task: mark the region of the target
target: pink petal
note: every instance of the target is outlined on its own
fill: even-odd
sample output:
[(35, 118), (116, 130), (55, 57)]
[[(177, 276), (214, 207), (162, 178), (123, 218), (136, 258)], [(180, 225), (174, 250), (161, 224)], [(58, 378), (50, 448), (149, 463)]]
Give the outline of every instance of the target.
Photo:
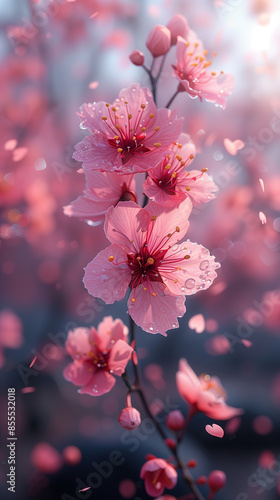
[(267, 220), (266, 216), (261, 210), (259, 213), (259, 218), (262, 224), (266, 224)]
[(199, 334), (205, 331), (205, 320), (202, 314), (197, 314), (190, 319), (188, 323), (189, 328), (194, 330)]
[(95, 89), (99, 86), (99, 82), (97, 81), (93, 81), (89, 84), (89, 88), (91, 89)]
[(76, 361), (72, 362), (64, 369), (63, 374), (64, 378), (72, 383), (77, 386), (81, 386), (88, 383), (88, 381), (92, 378), (93, 374), (93, 364), (88, 362)]
[(22, 147), (15, 149), (13, 152), (13, 160), (14, 162), (18, 162), (22, 160), (26, 155), (28, 151), (28, 148), (24, 147)]
[(113, 344), (119, 340), (123, 340), (127, 341), (128, 329), (123, 323), (120, 319), (113, 320), (112, 316), (108, 316), (103, 318), (102, 322), (99, 323), (97, 331), (95, 334), (95, 341), (97, 342), (99, 351), (103, 351), (112, 348)]
[(224, 430), (218, 425), (214, 423), (212, 425), (208, 424), (205, 428), (206, 432), (208, 432), (208, 434), (213, 435), (211, 436), (222, 438), (224, 435)]
[(108, 364), (111, 371), (112, 370), (114, 375), (121, 376), (124, 372), (127, 364), (131, 358), (133, 350), (127, 343), (122, 340), (118, 340), (113, 346), (110, 355)]
[[(130, 315), (137, 325), (139, 325), (143, 330), (153, 334), (160, 333), (166, 336), (166, 330), (177, 328), (179, 326), (177, 317), (182, 317), (185, 312), (185, 298), (182, 296), (178, 296), (171, 294), (163, 284), (158, 282), (152, 282), (150, 289), (144, 290), (142, 285), (131, 292), (128, 302), (128, 309)], [(157, 294), (154, 297), (151, 293)], [(133, 303), (132, 299), (136, 299)]]
[(245, 347), (249, 348), (250, 347), (254, 344), (253, 343), (247, 339), (242, 339), (241, 341)]
[(88, 383), (81, 388), (80, 393), (83, 394), (88, 394), (94, 396), (99, 396), (104, 394), (110, 391), (114, 387), (116, 380), (113, 375), (102, 369), (100, 369), (94, 374)]
[(79, 327), (69, 331), (65, 345), (67, 351), (73, 359), (89, 359), (89, 352), (92, 348), (89, 342), (89, 338), (90, 330), (85, 327)]
[[(123, 249), (116, 245), (111, 245), (97, 255), (86, 267), (83, 282), (89, 293), (95, 297), (99, 297), (104, 300), (107, 304), (111, 304), (117, 300), (121, 300), (125, 295), (131, 279), (131, 274), (125, 261), (127, 260), (127, 254)], [(113, 262), (109, 261), (109, 257), (114, 257)]]
[(31, 386), (27, 387), (21, 389), (21, 393), (24, 394), (31, 393), (36, 391), (36, 388)]
[(244, 148), (244, 142), (238, 139), (233, 141), (227, 138), (224, 139), (224, 144), (225, 148), (229, 154), (235, 156), (240, 149)]
[(190, 404), (194, 404), (197, 400), (199, 389), (199, 387), (195, 384), (191, 378), (181, 371), (179, 371), (176, 375), (176, 382), (178, 391), (182, 398)]
[[(220, 264), (216, 262), (214, 256), (211, 256), (208, 250), (201, 245), (187, 241), (185, 242), (171, 247), (166, 254), (164, 260), (159, 269), (162, 279), (172, 293), (177, 294), (191, 295), (199, 291), (208, 289), (217, 275), (215, 270), (219, 268)], [(178, 259), (178, 266), (177, 270), (173, 272), (171, 277), (169, 270), (170, 264), (169, 264), (174, 258), (175, 251)], [(183, 257), (187, 255), (191, 255), (188, 260)]]
[(187, 193), (191, 200), (194, 206), (204, 203), (208, 202), (216, 197), (215, 193), (219, 190), (217, 186), (211, 177), (206, 173), (201, 174), (201, 171), (191, 170), (188, 177), (183, 178), (180, 181), (180, 185), (183, 180), (184, 188), (187, 184), (191, 189)]
[(19, 142), (15, 139), (11, 139), (7, 141), (6, 141), (4, 145), (4, 149), (7, 151), (11, 151), (15, 149), (17, 145), (17, 142)]
[(126, 249), (127, 253), (131, 252), (135, 254), (135, 250), (140, 250), (145, 243), (149, 220), (149, 213), (140, 207), (135, 203), (130, 201), (128, 202), (120, 202), (115, 208), (111, 207), (108, 211), (105, 220), (105, 230), (107, 238), (113, 243), (121, 246)]
[[(183, 238), (189, 226), (188, 218), (192, 209), (192, 204), (187, 197), (178, 207), (167, 208), (164, 211), (161, 206), (151, 201), (148, 202), (146, 209), (149, 213), (151, 217), (157, 217), (150, 225), (152, 229), (151, 235), (149, 239), (149, 250), (151, 251), (158, 246), (159, 240), (158, 236), (159, 234), (161, 239), (165, 239), (169, 233), (173, 235), (166, 240), (165, 248), (175, 244)], [(176, 230), (177, 227), (179, 231)]]
[(29, 366), (29, 368), (33, 368), (32, 367), (36, 361), (37, 357), (37, 354), (32, 361)]

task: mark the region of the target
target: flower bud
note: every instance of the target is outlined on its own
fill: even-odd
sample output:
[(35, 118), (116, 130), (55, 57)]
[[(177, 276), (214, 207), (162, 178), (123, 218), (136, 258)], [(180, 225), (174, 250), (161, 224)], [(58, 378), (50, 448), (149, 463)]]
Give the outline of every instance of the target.
[(141, 51), (137, 50), (134, 50), (129, 56), (130, 61), (135, 65), (138, 66), (142, 66), (144, 63), (144, 55)]
[(120, 413), (118, 419), (119, 422), (122, 427), (129, 430), (133, 430), (137, 428), (140, 425), (141, 421), (141, 417), (140, 413), (136, 408), (132, 407), (127, 407), (120, 411)]
[(226, 476), (224, 472), (220, 470), (214, 470), (209, 474), (208, 479), (208, 484), (209, 488), (212, 493), (216, 493), (217, 492), (225, 486), (226, 482)]
[(166, 438), (165, 441), (166, 444), (169, 448), (174, 449), (176, 448), (176, 442), (171, 438)]
[(174, 431), (178, 431), (182, 429), (184, 425), (185, 419), (184, 421), (184, 417), (180, 410), (174, 410), (169, 413), (167, 417), (166, 424), (168, 428)]
[(197, 478), (196, 483), (199, 485), (203, 485), (207, 483), (207, 477), (205, 476), (201, 476)]
[(181, 37), (186, 38), (188, 31), (188, 24), (186, 19), (183, 15), (179, 14), (175, 14), (170, 20), (167, 25), (167, 28), (170, 30), (171, 34), (171, 46), (175, 45), (177, 42), (177, 37), (179, 36), (183, 36)]
[(161, 25), (156, 25), (150, 32), (147, 39), (146, 44), (147, 47), (153, 56), (154, 57), (158, 57), (163, 55), (167, 53), (170, 48), (171, 42), (171, 34), (168, 28)]

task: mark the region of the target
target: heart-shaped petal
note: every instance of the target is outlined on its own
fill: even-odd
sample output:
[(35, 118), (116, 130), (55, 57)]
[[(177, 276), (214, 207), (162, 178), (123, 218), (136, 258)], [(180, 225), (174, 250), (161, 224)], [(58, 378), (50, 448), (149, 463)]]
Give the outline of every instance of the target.
[(245, 144), (244, 143), (244, 142), (238, 139), (231, 141), (230, 139), (226, 138), (224, 140), (224, 146), (227, 152), (231, 155), (235, 156), (239, 150), (243, 148)]
[(188, 323), (189, 328), (196, 331), (196, 333), (200, 334), (200, 333), (204, 332), (205, 328), (205, 320), (202, 314), (197, 314), (190, 319)]
[(220, 425), (213, 423), (215, 424), (209, 425), (211, 424), (206, 425), (205, 429), (208, 433), (209, 434), (215, 437), (217, 437), (222, 438), (224, 435), (224, 431), (221, 426), (218, 426)]

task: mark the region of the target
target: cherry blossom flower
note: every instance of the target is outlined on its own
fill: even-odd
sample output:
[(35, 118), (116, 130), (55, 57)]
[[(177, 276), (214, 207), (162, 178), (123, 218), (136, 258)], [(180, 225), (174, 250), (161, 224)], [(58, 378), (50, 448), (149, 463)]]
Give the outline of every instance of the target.
[(220, 266), (203, 246), (187, 241), (177, 245), (187, 231), (189, 225), (188, 218), (192, 208), (191, 201), (187, 198), (175, 209), (167, 209), (163, 211), (162, 207), (150, 201), (144, 210), (133, 202), (121, 202), (114, 208), (109, 208), (105, 218), (105, 232), (107, 237), (112, 244), (97, 255), (85, 268), (84, 284), (91, 295), (102, 298), (107, 304), (123, 299), (129, 287), (131, 291), (128, 301), (129, 313), (133, 319), (143, 330), (153, 333), (160, 333), (164, 335), (166, 330), (178, 327), (177, 317), (183, 316), (185, 312), (185, 295), (191, 295), (202, 289), (207, 289), (212, 283), (216, 276), (215, 270)]
[(114, 321), (112, 317), (108, 316), (98, 325), (97, 330), (93, 327), (89, 328), (79, 327), (69, 332), (66, 342), (66, 350), (74, 360), (64, 370), (63, 374), (65, 379), (82, 388), (78, 391), (82, 394), (86, 393), (95, 396), (103, 395), (111, 390), (115, 384), (116, 380), (113, 375), (121, 376), (124, 372), (127, 364), (131, 357), (133, 350), (127, 343), (128, 329), (119, 318)]
[(162, 495), (165, 488), (172, 489), (176, 486), (178, 477), (177, 473), (174, 467), (163, 459), (157, 458), (153, 458), (149, 460), (142, 466), (140, 474), (141, 479), (144, 479), (145, 487), (146, 491), (150, 496), (155, 497)]
[(64, 208), (64, 213), (69, 216), (74, 216), (93, 221), (95, 224), (99, 224), (104, 221), (105, 214), (110, 206), (114, 206), (120, 201), (136, 201), (134, 175), (122, 175), (105, 172), (85, 171), (86, 183), (86, 188), (83, 195), (79, 197), (69, 205)]
[(137, 84), (133, 84), (122, 90), (113, 105), (103, 102), (84, 104), (81, 108), (79, 115), (81, 119), (81, 127), (89, 130), (91, 134), (85, 137), (82, 142), (78, 143), (73, 157), (77, 160), (82, 161), (85, 170), (103, 170), (111, 172), (127, 173), (147, 171), (155, 166), (168, 151), (169, 145), (179, 137), (182, 126), (182, 119), (176, 119), (176, 110), (172, 112), (167, 109), (156, 109), (151, 92), (148, 88), (142, 88)]
[(208, 102), (213, 102), (225, 109), (226, 104), (226, 98), (231, 92), (234, 84), (234, 80), (232, 75), (221, 72), (209, 71), (209, 67), (213, 61), (207, 61), (205, 57), (207, 53), (203, 46), (201, 41), (197, 38), (194, 32), (190, 32), (187, 40), (180, 36), (177, 38), (176, 57), (177, 57), (176, 66), (173, 66), (174, 71), (174, 75), (180, 82), (179, 90), (185, 89), (193, 99), (198, 96), (201, 101), (204, 97)]
[(179, 370), (176, 375), (176, 381), (178, 390), (182, 398), (190, 404), (191, 408), (191, 412), (195, 413), (201, 411), (208, 417), (219, 420), (226, 420), (243, 413), (243, 409), (234, 408), (227, 405), (225, 401), (226, 397), (226, 393), (220, 383), (218, 378), (207, 375), (202, 375), (198, 378), (185, 359), (181, 359), (179, 363)]
[(195, 146), (190, 140), (189, 136), (183, 133), (179, 138), (179, 142), (174, 143), (170, 148), (173, 152), (166, 156), (155, 168), (149, 171), (148, 176), (143, 186), (144, 192), (151, 200), (166, 207), (173, 207), (177, 205), (187, 197), (191, 199), (194, 206), (209, 201), (215, 197), (215, 192), (219, 189), (212, 179), (205, 173), (207, 169), (203, 169), (202, 171), (194, 170), (187, 171), (186, 169), (193, 161), (196, 151)]

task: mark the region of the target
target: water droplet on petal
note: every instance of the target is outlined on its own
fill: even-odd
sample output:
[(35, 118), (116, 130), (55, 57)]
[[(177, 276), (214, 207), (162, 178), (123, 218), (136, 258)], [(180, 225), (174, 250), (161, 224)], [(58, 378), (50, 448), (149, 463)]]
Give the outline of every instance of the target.
[(200, 269), (204, 271), (208, 269), (209, 265), (209, 261), (207, 260), (205, 260), (201, 262), (199, 266)]
[(195, 282), (196, 281), (192, 278), (188, 278), (190, 279), (187, 279), (185, 283), (185, 287), (188, 289), (190, 289), (194, 288)]

